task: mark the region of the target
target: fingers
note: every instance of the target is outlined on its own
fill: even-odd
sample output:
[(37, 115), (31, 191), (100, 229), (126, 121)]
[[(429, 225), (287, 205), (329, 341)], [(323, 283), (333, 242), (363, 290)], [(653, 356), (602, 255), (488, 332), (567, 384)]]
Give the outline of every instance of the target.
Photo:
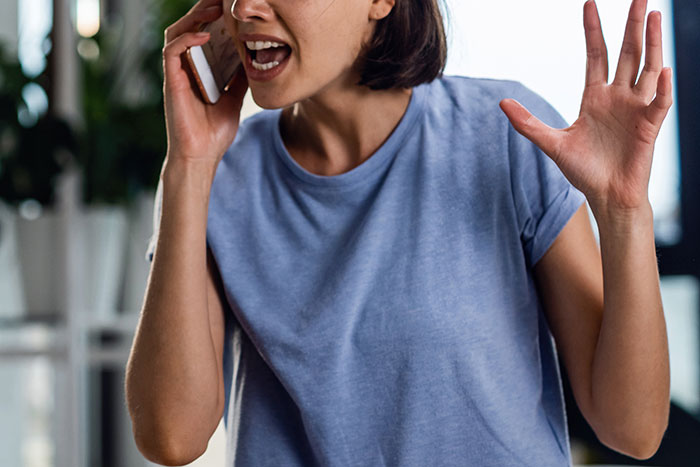
[(561, 138), (559, 131), (547, 126), (529, 112), (526, 108), (516, 101), (512, 99), (504, 99), (499, 105), (517, 131), (531, 141), (556, 162), (559, 152), (559, 146)]
[(181, 18), (170, 26), (165, 31), (165, 44), (167, 44), (181, 35), (187, 32), (194, 32), (200, 24), (213, 21), (222, 15), (222, 8), (220, 0), (202, 0), (196, 4)]
[(589, 0), (584, 5), (584, 25), (586, 41), (587, 55), (586, 86), (602, 84), (607, 84), (608, 78), (608, 58), (607, 49), (603, 35), (599, 15), (595, 1)]
[(664, 68), (659, 75), (656, 90), (656, 96), (649, 106), (647, 108), (647, 119), (653, 124), (658, 127), (660, 127), (668, 112), (673, 102), (672, 89), (672, 72), (671, 68)]
[(644, 26), (647, 4), (647, 0), (633, 0), (630, 9), (619, 60), (615, 78), (613, 83), (619, 85), (634, 86), (638, 72), (642, 53)]
[(655, 11), (649, 14), (647, 25), (647, 35), (645, 61), (645, 65), (638, 82), (636, 86), (637, 91), (651, 100), (656, 90), (660, 74), (663, 68), (663, 53), (662, 42), (661, 19), (661, 12)]
[(209, 7), (219, 5), (217, 6), (221, 7), (221, 0), (199, 0), (192, 6), (188, 12), (189, 13), (193, 12), (199, 9), (205, 9)]
[(163, 54), (164, 70), (166, 78), (175, 76), (175, 74), (182, 69), (182, 62), (181, 55), (189, 48), (193, 46), (202, 45), (209, 40), (210, 33), (194, 33), (190, 32), (181, 35), (166, 45), (163, 50)]

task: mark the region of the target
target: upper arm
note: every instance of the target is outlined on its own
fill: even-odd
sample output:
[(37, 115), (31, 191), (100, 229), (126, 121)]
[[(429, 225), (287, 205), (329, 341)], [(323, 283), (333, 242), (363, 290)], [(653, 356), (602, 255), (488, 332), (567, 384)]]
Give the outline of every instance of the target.
[(603, 280), (601, 256), (590, 223), (585, 203), (571, 218), (551, 246), (533, 268), (544, 310), (558, 350), (566, 369), (575, 399), (581, 412), (590, 424), (592, 420), (592, 403), (591, 388), (592, 366), (603, 314)]
[(223, 355), (225, 328), (224, 302), (225, 298), (221, 277), (217, 266), (209, 248), (207, 248), (207, 293), (208, 313), (211, 337), (214, 345), (216, 356), (219, 379), (218, 389), (219, 413), (223, 415), (225, 399), (225, 387), (223, 373)]

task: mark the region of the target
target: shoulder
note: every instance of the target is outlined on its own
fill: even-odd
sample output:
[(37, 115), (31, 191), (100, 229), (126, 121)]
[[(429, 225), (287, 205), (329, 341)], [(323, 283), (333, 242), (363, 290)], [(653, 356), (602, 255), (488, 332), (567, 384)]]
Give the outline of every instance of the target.
[(212, 187), (212, 199), (217, 200), (231, 196), (231, 190), (243, 190), (250, 185), (251, 180), (258, 180), (266, 164), (265, 159), (274, 154), (274, 125), (277, 121), (277, 114), (275, 110), (263, 110), (241, 121), (235, 138), (222, 157), (218, 165)]
[(263, 110), (248, 117), (241, 121), (237, 134), (232, 146), (242, 142), (248, 142), (251, 138), (255, 140), (261, 138), (265, 133), (272, 130), (271, 126), (277, 119), (279, 110)]
[(516, 81), (483, 78), (479, 78), (457, 75), (444, 75), (433, 82), (434, 86), (452, 97), (457, 99), (456, 103), (460, 101), (487, 103), (485, 102), (496, 102), (504, 96), (523, 89), (528, 89), (523, 85)]
[(458, 118), (475, 120), (481, 125), (489, 124), (508, 127), (508, 120), (500, 109), (499, 104), (503, 99), (510, 98), (517, 100), (539, 118), (550, 125), (560, 127), (565, 126), (565, 121), (557, 111), (541, 96), (518, 81), (481, 78), (476, 78), (465, 76), (444, 75), (430, 84), (430, 99), (435, 105), (430, 108), (435, 112), (443, 112), (449, 107)]
[[(234, 140), (226, 151), (221, 161), (220, 166), (228, 167), (255, 163), (259, 158), (254, 155), (269, 153), (274, 141), (273, 134), (274, 130), (274, 126), (277, 121), (278, 111), (274, 110), (263, 110), (248, 117), (241, 121)], [(242, 154), (246, 154), (246, 157), (238, 157)]]

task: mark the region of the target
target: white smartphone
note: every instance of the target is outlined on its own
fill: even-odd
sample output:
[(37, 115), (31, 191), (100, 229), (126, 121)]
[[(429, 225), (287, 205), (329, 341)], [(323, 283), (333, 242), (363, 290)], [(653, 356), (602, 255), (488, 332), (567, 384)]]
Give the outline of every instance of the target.
[(214, 22), (203, 24), (198, 30), (211, 33), (209, 41), (201, 46), (194, 46), (187, 49), (187, 58), (204, 101), (209, 104), (215, 104), (219, 99), (222, 93), (227, 91), (235, 76), (241, 63), (240, 57), (233, 41), (226, 28), (223, 16)]

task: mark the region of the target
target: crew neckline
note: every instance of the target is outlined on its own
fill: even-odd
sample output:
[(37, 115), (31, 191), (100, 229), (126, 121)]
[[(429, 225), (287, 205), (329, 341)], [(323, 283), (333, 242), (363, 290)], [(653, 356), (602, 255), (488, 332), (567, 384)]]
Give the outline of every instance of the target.
[(302, 167), (290, 154), (285, 146), (281, 135), (280, 124), (282, 109), (277, 109), (274, 118), (270, 119), (272, 135), (276, 152), (283, 163), (295, 177), (306, 184), (325, 187), (336, 187), (352, 185), (362, 181), (367, 181), (379, 175), (379, 169), (393, 156), (397, 153), (402, 143), (414, 126), (418, 119), (418, 115), (422, 113), (427, 84), (423, 84), (413, 88), (410, 100), (402, 118), (384, 143), (369, 157), (359, 165), (348, 171), (341, 174), (328, 176), (315, 174)]

